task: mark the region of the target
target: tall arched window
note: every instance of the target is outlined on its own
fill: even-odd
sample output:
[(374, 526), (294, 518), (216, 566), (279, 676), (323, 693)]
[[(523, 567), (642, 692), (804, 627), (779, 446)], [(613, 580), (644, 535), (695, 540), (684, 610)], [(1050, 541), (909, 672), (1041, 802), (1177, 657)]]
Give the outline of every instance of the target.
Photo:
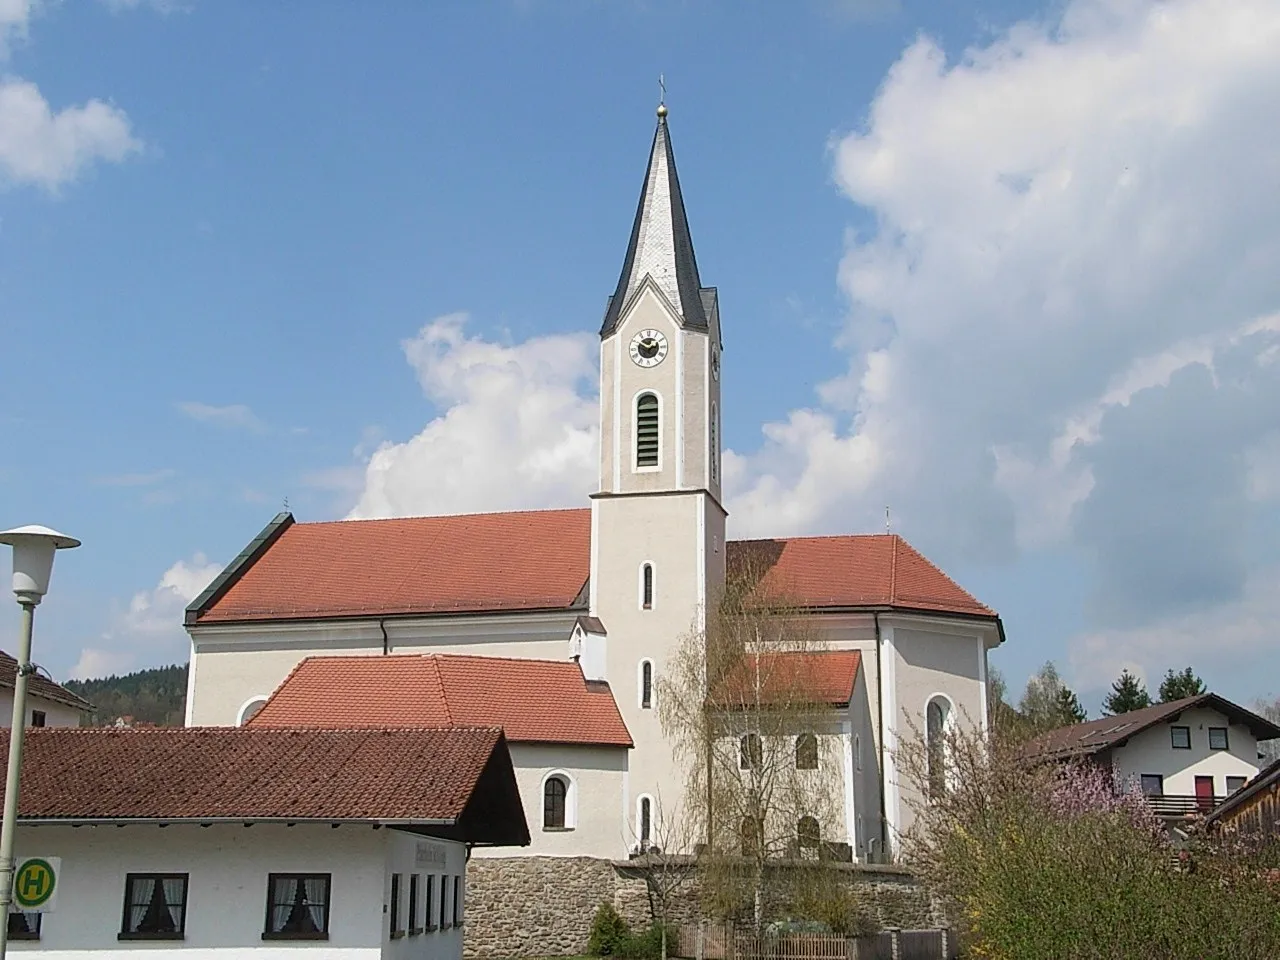
[(651, 709), (653, 696), (653, 666), (652, 661), (646, 660), (641, 662), (640, 693), (640, 705), (642, 709)]
[(652, 563), (646, 563), (642, 565), (641, 574), (641, 609), (648, 610), (653, 608), (654, 594), (654, 571)]
[(757, 733), (749, 733), (740, 738), (740, 768), (745, 770), (752, 769), (758, 769), (762, 766), (763, 760), (762, 740)]
[(748, 857), (757, 855), (763, 852), (763, 821), (758, 818), (747, 816), (742, 819), (740, 826), (740, 837), (743, 855)]
[(710, 407), (709, 440), (709, 472), (712, 483), (716, 483), (718, 475), (718, 416), (717, 405), (713, 402)]
[(927, 703), (926, 714), (927, 759), (930, 799), (938, 799), (945, 793), (947, 780), (946, 761), (947, 752), (946, 733), (950, 705), (944, 698), (935, 696)]
[(797, 837), (800, 856), (804, 858), (817, 858), (821, 839), (819, 823), (815, 817), (807, 815), (801, 817), (797, 824)]
[(636, 464), (638, 468), (659, 466), (660, 438), (660, 425), (659, 402), (657, 395), (646, 391), (638, 397), (636, 403)]
[(642, 847), (647, 849), (651, 841), (652, 823), (652, 803), (650, 797), (644, 796), (640, 798), (639, 811), (639, 825), (640, 843)]
[(810, 770), (816, 770), (818, 766), (818, 744), (816, 735), (809, 733), (802, 733), (796, 737), (795, 752), (795, 769)]
[(566, 825), (566, 813), (568, 785), (564, 779), (558, 776), (551, 776), (546, 779), (544, 786), (544, 830), (564, 829)]

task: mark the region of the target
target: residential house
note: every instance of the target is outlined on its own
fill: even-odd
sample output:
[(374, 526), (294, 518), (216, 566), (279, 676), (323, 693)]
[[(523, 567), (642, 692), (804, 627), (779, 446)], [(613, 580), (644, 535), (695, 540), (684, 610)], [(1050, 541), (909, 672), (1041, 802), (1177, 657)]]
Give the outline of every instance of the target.
[(1224, 799), (1206, 818), (1206, 827), (1227, 832), (1244, 832), (1269, 837), (1280, 837), (1280, 760), (1276, 760), (1263, 769), (1241, 789)]
[[(47, 677), (35, 672), (28, 677), (26, 705), (27, 725), (33, 727), (56, 727), (79, 726), (93, 711), (93, 705)], [(17, 660), (0, 650), (0, 725), (7, 727), (12, 725), (13, 695), (18, 666)]]
[(1209, 812), (1226, 797), (1237, 792), (1259, 772), (1258, 742), (1280, 737), (1280, 726), (1211, 692), (1051, 731), (1028, 742), (1025, 753), (1038, 759), (1088, 759), (1109, 766), (1119, 778), (1137, 784), (1158, 813), (1170, 819), (1180, 819), (1193, 812)]
[(40, 729), (28, 733), (16, 845), (19, 862), (36, 858), (56, 873), (52, 912), (10, 912), (10, 951), (59, 960), (81, 957), (140, 958), (190, 951), (203, 958), (340, 958), (344, 960), (457, 960), (462, 954), (466, 862), (472, 847), (527, 844), (528, 836), (505, 738), (498, 729), (313, 730), (162, 728), (136, 729)]

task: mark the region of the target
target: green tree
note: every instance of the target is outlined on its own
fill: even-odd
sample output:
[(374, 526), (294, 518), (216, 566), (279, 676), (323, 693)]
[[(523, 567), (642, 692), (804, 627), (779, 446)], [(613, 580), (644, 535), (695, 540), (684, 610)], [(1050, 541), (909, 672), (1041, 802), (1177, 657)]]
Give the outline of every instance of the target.
[(1108, 715), (1116, 715), (1151, 706), (1151, 699), (1143, 683), (1126, 668), (1118, 680), (1112, 684), (1112, 690), (1103, 701), (1104, 712)]
[(1159, 687), (1159, 694), (1160, 702), (1165, 703), (1189, 697), (1198, 696), (1206, 692), (1206, 687), (1202, 680), (1193, 671), (1189, 665), (1183, 671), (1179, 672), (1169, 669)]
[(1087, 716), (1076, 695), (1062, 680), (1054, 663), (1050, 660), (1028, 681), (1018, 708), (1026, 726), (1028, 735), (1033, 735), (1084, 721)]

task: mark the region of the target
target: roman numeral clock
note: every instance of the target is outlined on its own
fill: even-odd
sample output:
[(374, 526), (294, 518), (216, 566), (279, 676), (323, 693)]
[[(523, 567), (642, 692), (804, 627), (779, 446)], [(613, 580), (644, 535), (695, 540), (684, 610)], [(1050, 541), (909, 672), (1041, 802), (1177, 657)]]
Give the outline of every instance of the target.
[(629, 353), (632, 360), (635, 364), (643, 368), (655, 367), (666, 357), (669, 348), (667, 339), (660, 331), (652, 329), (645, 329), (637, 333), (631, 340), (629, 346)]

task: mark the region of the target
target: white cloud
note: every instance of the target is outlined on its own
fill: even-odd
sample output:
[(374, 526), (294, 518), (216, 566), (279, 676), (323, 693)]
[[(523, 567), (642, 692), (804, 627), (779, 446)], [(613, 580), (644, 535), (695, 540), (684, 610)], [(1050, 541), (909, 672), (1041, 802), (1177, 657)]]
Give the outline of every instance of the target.
[(265, 431), (265, 425), (246, 404), (214, 405), (193, 401), (185, 401), (176, 404), (177, 409), (183, 414), (196, 421), (221, 427), (242, 429), (257, 432)]
[(185, 661), (189, 652), (183, 621), (184, 608), (200, 594), (221, 571), (221, 565), (209, 562), (203, 554), (197, 553), (188, 560), (180, 560), (166, 570), (154, 588), (135, 593), (127, 606), (113, 613), (110, 625), (96, 646), (84, 648), (69, 675), (76, 679), (85, 679), (152, 666)]
[(361, 494), (350, 516), (357, 517), (448, 513), (582, 504), (597, 482), (596, 340), (588, 334), (543, 336), (515, 344), (497, 344), (466, 333), (467, 316), (452, 313), (428, 323), (402, 346), (428, 400), (441, 412), (413, 438), (401, 443), (382, 442), (368, 460)]
[(132, 134), (129, 119), (121, 109), (95, 98), (80, 106), (70, 106), (54, 112), (35, 84), (20, 78), (0, 78), (0, 184), (33, 185), (52, 191), (76, 178), (96, 161), (119, 162), (141, 149), (142, 145)]

